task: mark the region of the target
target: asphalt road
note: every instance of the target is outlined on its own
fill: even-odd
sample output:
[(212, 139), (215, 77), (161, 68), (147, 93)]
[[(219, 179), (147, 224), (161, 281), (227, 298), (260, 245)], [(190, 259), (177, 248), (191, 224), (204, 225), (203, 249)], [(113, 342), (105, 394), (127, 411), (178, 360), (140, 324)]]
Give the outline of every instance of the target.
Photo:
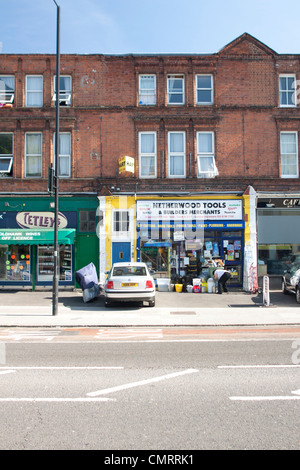
[(256, 334), (252, 331), (217, 333), (188, 333), (151, 339), (143, 334), (135, 337), (119, 338), (106, 336), (106, 340), (71, 341), (72, 335), (64, 335), (56, 343), (41, 333), (40, 338), (27, 336), (12, 337), (0, 346), (0, 428), (0, 449), (87, 449), (132, 451), (139, 450), (172, 450), (176, 451), (210, 449), (277, 449), (300, 450), (300, 348), (299, 331), (291, 329), (284, 332)]

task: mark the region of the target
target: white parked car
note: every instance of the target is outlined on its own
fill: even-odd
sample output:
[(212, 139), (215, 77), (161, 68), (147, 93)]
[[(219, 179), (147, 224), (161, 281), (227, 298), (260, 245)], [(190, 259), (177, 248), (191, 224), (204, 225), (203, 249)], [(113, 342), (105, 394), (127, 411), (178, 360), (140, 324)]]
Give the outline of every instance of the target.
[(153, 277), (150, 274), (146, 264), (142, 262), (117, 262), (119, 263), (114, 263), (108, 275), (104, 285), (105, 305), (107, 308), (113, 301), (122, 302), (136, 302), (147, 301), (152, 308), (155, 304), (155, 285)]

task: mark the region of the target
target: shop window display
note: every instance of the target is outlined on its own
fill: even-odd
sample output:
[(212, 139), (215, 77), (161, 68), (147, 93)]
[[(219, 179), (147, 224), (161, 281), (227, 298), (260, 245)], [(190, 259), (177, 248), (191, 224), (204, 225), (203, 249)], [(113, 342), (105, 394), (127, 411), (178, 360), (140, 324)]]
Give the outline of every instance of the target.
[(164, 246), (154, 246), (154, 243), (148, 243), (148, 247), (146, 242), (142, 242), (142, 261), (146, 263), (149, 269), (153, 272), (153, 271), (158, 274), (164, 275), (168, 275), (168, 260), (169, 258), (168, 247)]
[(282, 275), (285, 270), (287, 270), (292, 263), (300, 264), (300, 245), (296, 244), (281, 244), (262, 244), (258, 245), (258, 262), (259, 266), (263, 265), (266, 266), (266, 274), (273, 275)]
[[(242, 284), (243, 263), (243, 235), (242, 231), (209, 230), (204, 231), (203, 236), (198, 238), (187, 238), (187, 234), (183, 229), (182, 234), (182, 240), (174, 241), (175, 232), (162, 224), (162, 227), (153, 227), (149, 232), (144, 226), (140, 233), (140, 249), (141, 261), (146, 262), (154, 277), (167, 277), (171, 279), (171, 283), (182, 283), (183, 286), (192, 284), (194, 278), (207, 280), (213, 276), (213, 272), (217, 266), (221, 266), (228, 270), (231, 274), (230, 284), (238, 286)], [(180, 234), (176, 231), (176, 235)]]
[(0, 250), (0, 281), (30, 281), (30, 267), (31, 263), (30, 254), (30, 247), (26, 245), (1, 245)]
[[(53, 246), (49, 245), (38, 246), (38, 276), (37, 278), (38, 282), (48, 282), (52, 281), (53, 277), (54, 262), (53, 251)], [(60, 270), (59, 281), (72, 281), (72, 249), (70, 245), (60, 245), (59, 250), (59, 262)]]

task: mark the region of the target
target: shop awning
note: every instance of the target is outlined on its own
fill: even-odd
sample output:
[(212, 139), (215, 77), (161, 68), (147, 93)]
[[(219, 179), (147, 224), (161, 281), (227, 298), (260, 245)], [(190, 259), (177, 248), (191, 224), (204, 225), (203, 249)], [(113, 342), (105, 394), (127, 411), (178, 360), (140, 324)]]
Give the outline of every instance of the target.
[[(0, 245), (6, 244), (7, 245), (11, 244), (20, 245), (54, 245), (54, 230), (36, 229), (0, 229)], [(67, 245), (74, 244), (75, 236), (75, 229), (62, 229), (58, 231), (58, 245)]]

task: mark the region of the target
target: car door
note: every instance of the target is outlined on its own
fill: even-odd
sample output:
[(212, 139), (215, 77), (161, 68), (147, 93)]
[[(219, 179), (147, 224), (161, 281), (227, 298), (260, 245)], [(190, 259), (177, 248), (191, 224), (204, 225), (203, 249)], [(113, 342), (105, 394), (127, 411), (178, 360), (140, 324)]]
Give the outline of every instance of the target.
[(285, 277), (286, 289), (291, 291), (295, 291), (296, 285), (298, 282), (300, 272), (299, 267), (299, 265), (295, 266), (291, 265), (287, 272), (286, 271)]

